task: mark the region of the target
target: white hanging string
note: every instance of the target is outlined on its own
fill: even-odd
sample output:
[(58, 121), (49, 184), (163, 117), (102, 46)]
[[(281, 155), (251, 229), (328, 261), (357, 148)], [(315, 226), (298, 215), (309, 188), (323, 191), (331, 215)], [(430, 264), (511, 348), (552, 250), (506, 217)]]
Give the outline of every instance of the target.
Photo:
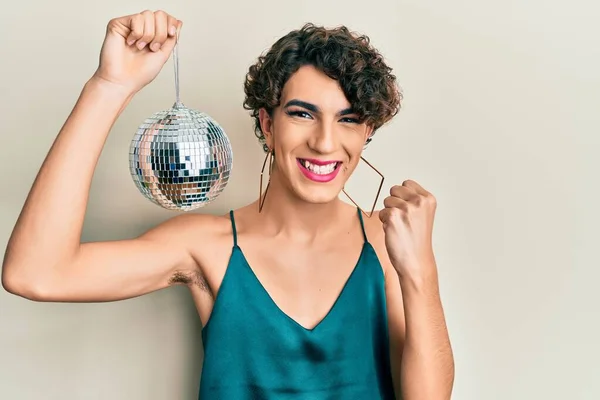
[(178, 50), (179, 36), (179, 32), (177, 32), (176, 37), (176, 43), (173, 50), (174, 75), (175, 79), (175, 105), (180, 107), (181, 103), (180, 96), (179, 73), (179, 59)]

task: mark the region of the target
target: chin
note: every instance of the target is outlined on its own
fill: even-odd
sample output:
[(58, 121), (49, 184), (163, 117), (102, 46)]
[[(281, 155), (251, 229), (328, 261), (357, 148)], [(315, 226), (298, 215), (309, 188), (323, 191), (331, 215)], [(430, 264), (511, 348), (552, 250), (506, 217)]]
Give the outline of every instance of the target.
[(335, 188), (331, 187), (329, 188), (315, 189), (307, 187), (302, 187), (295, 190), (298, 197), (307, 203), (314, 204), (326, 204), (336, 200), (339, 196), (340, 191)]

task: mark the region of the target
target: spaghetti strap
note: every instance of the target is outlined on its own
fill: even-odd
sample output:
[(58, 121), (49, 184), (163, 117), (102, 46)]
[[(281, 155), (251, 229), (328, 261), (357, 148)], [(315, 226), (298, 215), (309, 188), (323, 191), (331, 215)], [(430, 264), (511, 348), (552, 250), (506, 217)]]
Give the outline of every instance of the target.
[(237, 234), (233, 210), (230, 210), (230, 221), (231, 221), (233, 237), (233, 241), (234, 247), (237, 247)]
[(368, 241), (364, 225), (363, 217), (360, 208), (357, 207), (358, 216), (360, 221), (361, 228), (365, 242), (369, 242)]

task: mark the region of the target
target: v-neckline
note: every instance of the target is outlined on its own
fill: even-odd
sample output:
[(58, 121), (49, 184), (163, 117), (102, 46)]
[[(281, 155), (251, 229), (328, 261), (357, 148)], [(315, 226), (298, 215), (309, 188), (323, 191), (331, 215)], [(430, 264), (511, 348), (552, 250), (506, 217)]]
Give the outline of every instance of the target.
[(368, 243), (367, 241), (364, 241), (358, 259), (353, 268), (350, 274), (346, 280), (340, 292), (335, 299), (333, 303), (323, 318), (312, 328), (307, 328), (283, 310), (276, 302), (255, 273), (247, 259), (242, 249), (237, 244), (233, 247), (239, 252), (246, 267), (249, 271), (254, 280), (258, 285), (260, 289), (269, 301), (269, 302), (276, 311), (279, 314), (294, 325), (306, 332), (313, 332), (325, 323), (336, 310), (341, 299), (344, 294), (362, 262)]

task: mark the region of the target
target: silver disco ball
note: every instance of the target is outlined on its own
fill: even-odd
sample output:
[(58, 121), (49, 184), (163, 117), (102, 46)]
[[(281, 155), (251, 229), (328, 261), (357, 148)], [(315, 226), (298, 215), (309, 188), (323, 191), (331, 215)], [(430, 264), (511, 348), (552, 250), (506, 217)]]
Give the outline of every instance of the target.
[(218, 197), (227, 185), (232, 168), (233, 157), (231, 143), (221, 126), (207, 114), (186, 107), (177, 100), (172, 108), (155, 113), (140, 125), (131, 143), (129, 155), (131, 174), (136, 186), (147, 199), (165, 209), (183, 211), (189, 211), (207, 205)]

